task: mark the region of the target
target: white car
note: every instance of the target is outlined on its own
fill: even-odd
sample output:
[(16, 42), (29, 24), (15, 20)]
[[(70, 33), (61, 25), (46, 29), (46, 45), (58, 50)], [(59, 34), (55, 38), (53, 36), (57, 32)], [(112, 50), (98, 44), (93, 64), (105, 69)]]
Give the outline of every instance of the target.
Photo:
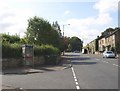
[(108, 58), (115, 58), (115, 54), (111, 51), (104, 51), (103, 53), (103, 57)]

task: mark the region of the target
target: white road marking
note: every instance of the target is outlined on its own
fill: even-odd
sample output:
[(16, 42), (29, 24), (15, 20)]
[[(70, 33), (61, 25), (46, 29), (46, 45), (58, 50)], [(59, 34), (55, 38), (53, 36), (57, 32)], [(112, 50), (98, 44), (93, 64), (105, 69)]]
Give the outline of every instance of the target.
[[(120, 66), (116, 64), (111, 64), (115, 66), (120, 67)], [(108, 63), (110, 62), (104, 61), (102, 62)]]
[[(120, 66), (119, 66), (116, 64), (112, 64), (112, 65), (120, 67)], [(104, 61), (102, 62), (108, 63), (110, 62)]]
[(117, 64), (113, 64), (115, 66), (119, 66)]
[(76, 77), (73, 78), (76, 79)]
[(76, 83), (77, 81), (77, 79), (73, 79), (75, 80)]
[(25, 91), (27, 90), (22, 89), (24, 88), (19, 88), (20, 90)]
[(78, 82), (76, 82), (76, 85), (78, 85)]
[[(116, 64), (111, 64), (118, 67), (120, 67), (120, 66)], [(105, 63), (109, 63), (109, 62), (101, 60), (101, 61)], [(95, 58), (95, 60), (100, 60), (96, 58)]]
[[(120, 66), (116, 64), (111, 64), (118, 67), (120, 67)], [(105, 63), (109, 63), (109, 62), (101, 60), (101, 61)], [(100, 59), (96, 59), (94, 60), (98, 60)]]
[(78, 86), (75, 87), (78, 89), (80, 89), (80, 87)]
[(73, 72), (73, 77), (76, 78), (76, 76)]
[(120, 67), (120, 66), (116, 65), (118, 64), (114, 64), (112, 65), (116, 66)]
[(72, 68), (73, 76), (75, 76), (75, 73), (73, 67), (70, 68)]
[(73, 68), (74, 67), (71, 67), (73, 75), (75, 81), (76, 87), (76, 89), (80, 89), (80, 87), (77, 80), (75, 72)]

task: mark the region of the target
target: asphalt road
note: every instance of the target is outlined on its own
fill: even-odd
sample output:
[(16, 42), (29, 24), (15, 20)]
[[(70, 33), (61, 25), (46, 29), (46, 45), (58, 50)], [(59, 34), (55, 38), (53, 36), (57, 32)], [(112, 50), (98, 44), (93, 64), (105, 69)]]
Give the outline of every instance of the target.
[(113, 58), (102, 58), (102, 56), (92, 55), (80, 54), (82, 55), (78, 54), (71, 54), (69, 55), (73, 55), (72, 61), (71, 61), (73, 65), (74, 70), (76, 74), (76, 78), (78, 79), (78, 84), (79, 82), (80, 89), (118, 89), (118, 60)]
[(55, 71), (53, 71), (42, 73), (29, 74), (25, 74), (19, 75), (21, 74), (15, 74), (3, 75), (2, 78), (2, 84), (8, 86), (14, 87), (15, 88), (34, 89), (118, 89), (118, 67), (119, 69), (118, 62), (118, 61), (119, 60), (110, 58), (111, 59), (102, 58), (102, 56), (100, 55), (94, 55), (75, 53), (66, 53), (66, 60), (70, 60), (72, 65), (72, 67), (67, 69)]

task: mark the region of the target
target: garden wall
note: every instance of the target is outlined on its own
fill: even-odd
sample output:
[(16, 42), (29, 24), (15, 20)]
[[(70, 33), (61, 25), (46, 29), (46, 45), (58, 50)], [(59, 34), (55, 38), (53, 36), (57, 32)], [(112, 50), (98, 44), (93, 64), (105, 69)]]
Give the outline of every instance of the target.
[(34, 66), (39, 66), (48, 64), (46, 65), (54, 65), (59, 63), (61, 59), (60, 55), (56, 55), (58, 56), (44, 56), (34, 57), (34, 61), (33, 62), (31, 58), (23, 59), (25, 58), (16, 58), (2, 59), (2, 69), (5, 70), (3, 69), (15, 68), (27, 66), (31, 66), (29, 67), (33, 66), (34, 63)]

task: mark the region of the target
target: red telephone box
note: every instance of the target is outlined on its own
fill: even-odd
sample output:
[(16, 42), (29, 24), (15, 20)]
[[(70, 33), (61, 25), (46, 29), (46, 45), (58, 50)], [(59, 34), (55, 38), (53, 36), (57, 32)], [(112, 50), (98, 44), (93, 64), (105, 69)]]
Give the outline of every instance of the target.
[(26, 45), (22, 45), (22, 52), (24, 60), (24, 65), (29, 66), (34, 66), (34, 52), (33, 45), (32, 45), (24, 44)]

